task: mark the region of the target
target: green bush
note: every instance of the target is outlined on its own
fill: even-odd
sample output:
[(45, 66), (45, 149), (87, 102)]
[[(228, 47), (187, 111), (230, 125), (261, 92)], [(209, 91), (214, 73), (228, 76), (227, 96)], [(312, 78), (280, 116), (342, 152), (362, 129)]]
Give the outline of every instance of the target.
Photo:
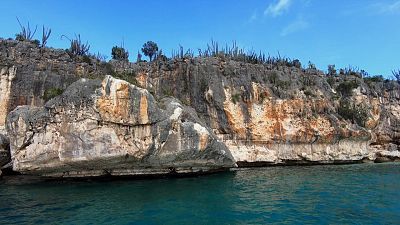
[(328, 75), (332, 76), (337, 75), (337, 72), (335, 68), (335, 65), (328, 65)]
[(334, 86), (335, 82), (335, 78), (331, 76), (330, 75), (327, 79), (328, 84), (332, 87)]
[(351, 96), (352, 94), (353, 89), (357, 88), (359, 86), (356, 81), (345, 81), (341, 83), (340, 83), (336, 90), (342, 94), (340, 95), (347, 97), (347, 96)]
[(381, 75), (374, 75), (376, 76), (368, 77), (364, 77), (364, 81), (367, 83), (378, 82), (383, 82), (384, 80), (383, 76)]
[(233, 104), (234, 103), (235, 104), (240, 101), (241, 95), (237, 93), (238, 94), (235, 94), (231, 96)]
[(314, 97), (314, 94), (311, 90), (307, 89), (305, 91), (304, 89), (304, 93), (307, 97), (308, 96)]
[(276, 87), (282, 90), (288, 90), (289, 86), (290, 88), (291, 82), (292, 81), (287, 81), (277, 80), (276, 83)]
[(301, 64), (300, 60), (296, 59), (292, 61), (293, 66), (300, 69), (302, 65)]
[(126, 60), (127, 62), (129, 55), (128, 51), (127, 51), (122, 47), (114, 46), (112, 49), (112, 58), (116, 60)]
[(134, 85), (138, 86), (138, 83), (135, 77), (136, 77), (136, 76), (135, 72), (131, 71), (132, 72), (123, 71), (125, 72), (119, 73), (114, 72), (113, 74), (110, 74), (119, 79), (120, 79), (124, 80)]
[(269, 82), (272, 84), (276, 84), (276, 83), (279, 79), (278, 73), (274, 71), (271, 75), (268, 76)]
[(46, 90), (45, 91), (43, 97), (42, 97), (46, 102), (51, 99), (62, 94), (64, 90), (63, 90), (59, 88), (50, 88)]
[(345, 119), (350, 120), (354, 123), (356, 123), (360, 126), (366, 127), (365, 126), (369, 116), (368, 109), (368, 108), (362, 104), (356, 105), (348, 100), (341, 100), (339, 103), (338, 113), (341, 116)]
[(90, 64), (92, 63), (92, 61), (90, 57), (91, 56), (85, 55), (83, 57), (82, 55), (81, 61), (85, 63)]

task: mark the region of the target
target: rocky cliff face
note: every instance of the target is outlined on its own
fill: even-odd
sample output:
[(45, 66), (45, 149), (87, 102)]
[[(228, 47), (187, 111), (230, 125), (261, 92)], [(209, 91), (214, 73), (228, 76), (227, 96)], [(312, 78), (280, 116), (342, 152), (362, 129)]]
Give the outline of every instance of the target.
[(73, 82), (83, 77), (98, 77), (99, 74), (104, 75), (106, 70), (100, 63), (96, 64), (94, 60), (82, 60), (84, 59), (73, 60), (64, 50), (48, 48), (40, 48), (34, 44), (29, 42), (21, 42), (17, 41), (0, 39), (0, 130), (4, 128), (6, 115), (17, 106), (22, 105), (43, 106), (46, 100), (46, 93), (53, 90), (64, 90)]
[(399, 108), (400, 92), (399, 85), (392, 81), (372, 81), (355, 73), (335, 76), (328, 76), (314, 69), (304, 69), (282, 65), (257, 65), (218, 58), (192, 59), (158, 62), (150, 66), (144, 65), (138, 69), (137, 81), (159, 95), (171, 95), (176, 96), (187, 104), (192, 106), (229, 148), (240, 165), (258, 164), (321, 163), (356, 162), (365, 159), (375, 160), (378, 151), (399, 151)]
[(22, 173), (58, 177), (77, 177), (84, 176), (158, 174), (203, 172), (233, 167), (235, 163), (228, 149), (200, 120), (193, 109), (184, 106), (178, 101), (172, 98), (161, 99), (158, 103), (147, 90), (139, 88), (126, 82), (107, 76), (102, 82), (95, 80), (82, 79), (74, 83), (61, 95), (46, 103), (45, 107), (20, 106), (10, 113), (7, 120), (7, 130), (10, 137), (10, 144), (14, 170)]
[[(40, 114), (40, 120), (46, 118), (44, 125), (53, 120), (62, 121), (69, 117), (78, 119), (84, 114), (102, 123), (106, 123), (108, 129), (117, 125), (137, 128), (140, 124), (148, 128), (133, 132), (141, 135), (130, 138), (140, 142), (139, 146), (156, 145), (160, 139), (155, 137), (162, 131), (153, 128), (153, 121), (159, 127), (159, 115), (173, 116), (176, 108), (171, 107), (176, 103), (160, 101), (160, 108), (147, 96), (138, 95), (130, 101), (114, 100), (128, 98), (126, 93), (133, 93), (125, 88), (112, 94), (81, 95), (77, 92), (69, 92), (63, 96), (68, 99), (74, 96), (75, 100), (50, 100), (43, 109), (45, 101), (42, 97), (49, 88), (65, 89), (69, 84), (83, 77), (99, 78), (108, 73), (122, 78), (149, 92), (157, 99), (169, 99), (173, 96), (181, 101), (179, 108), (192, 107), (200, 118), (192, 121), (201, 125), (201, 129), (196, 124), (194, 145), (203, 145), (205, 138), (198, 133), (202, 130), (215, 140), (220, 140), (229, 150), (238, 164), (243, 166), (297, 163), (328, 163), (357, 162), (368, 159), (381, 161), (397, 159), (399, 155), (400, 119), (400, 86), (395, 82), (382, 79), (363, 78), (359, 74), (352, 72), (329, 76), (315, 69), (303, 69), (297, 65), (287, 65), (284, 61), (271, 64), (252, 64), (235, 61), (219, 57), (160, 60), (150, 63), (135, 63), (117, 62), (103, 63), (93, 60), (89, 62), (70, 58), (63, 50), (41, 49), (26, 43), (2, 40), (0, 44), (1, 88), (0, 119), (4, 119), (6, 114), (19, 105), (28, 105), (32, 107), (20, 107), (9, 115), (9, 134), (11, 138), (15, 157), (21, 157), (25, 154), (18, 155), (19, 148), (24, 149), (30, 136), (50, 134), (41, 129), (41, 123), (26, 127), (15, 126), (18, 120), (32, 123), (31, 119)], [(81, 143), (77, 149), (87, 149), (86, 145), (107, 146), (114, 146), (115, 136), (105, 137), (95, 134), (90, 135), (98, 139), (81, 139), (52, 136), (52, 141), (57, 140), (67, 143)], [(14, 161), (15, 169), (22, 171), (46, 171), (42, 168), (34, 168), (35, 163), (49, 151), (57, 158), (48, 139), (40, 144), (44, 150), (26, 161)], [(76, 123), (67, 133), (81, 132), (92, 129), (92, 125), (83, 125), (79, 128), (80, 123)], [(64, 167), (59, 156), (60, 162), (52, 161), (48, 163), (57, 167)], [(66, 144), (57, 144), (55, 149), (72, 149)], [(66, 106), (54, 101), (74, 105), (71, 112)], [(38, 128), (42, 130), (32, 135), (28, 133)], [(59, 136), (60, 128), (50, 128)], [(155, 109), (144, 113), (146, 104), (149, 109)], [(121, 137), (119, 127), (116, 136)], [(125, 146), (130, 144), (119, 143), (118, 146)], [(181, 147), (182, 142), (173, 142)], [(81, 103), (89, 106), (81, 108)], [(104, 154), (105, 150), (95, 154)], [(50, 173), (58, 174), (58, 170)]]

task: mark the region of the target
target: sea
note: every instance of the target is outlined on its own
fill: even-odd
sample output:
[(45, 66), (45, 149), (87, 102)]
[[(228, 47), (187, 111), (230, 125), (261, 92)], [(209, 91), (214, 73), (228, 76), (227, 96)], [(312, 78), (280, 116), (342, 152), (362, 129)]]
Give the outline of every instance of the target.
[(274, 167), (243, 169), (202, 176), (179, 178), (106, 180), (47, 180), (18, 176), (5, 177), (0, 183), (0, 224), (163, 224), (366, 224), (400, 224), (400, 163), (378, 164), (366, 164), (313, 166), (300, 166)]

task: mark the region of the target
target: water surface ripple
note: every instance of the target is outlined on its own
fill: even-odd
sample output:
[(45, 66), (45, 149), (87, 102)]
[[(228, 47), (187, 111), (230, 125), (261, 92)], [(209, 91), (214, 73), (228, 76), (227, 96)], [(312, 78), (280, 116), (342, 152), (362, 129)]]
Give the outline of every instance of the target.
[(251, 169), (190, 178), (173, 179), (125, 180), (106, 182), (94, 181), (76, 182), (22, 182), (10, 177), (0, 182), (0, 224), (264, 224), (268, 223), (283, 224), (400, 224), (400, 164), (361, 164), (359, 165), (295, 167), (280, 167)]

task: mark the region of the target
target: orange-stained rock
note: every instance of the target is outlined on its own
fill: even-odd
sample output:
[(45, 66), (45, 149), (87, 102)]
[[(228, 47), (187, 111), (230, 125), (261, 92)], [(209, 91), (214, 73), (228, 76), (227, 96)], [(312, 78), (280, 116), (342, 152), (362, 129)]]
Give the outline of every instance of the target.
[(127, 123), (132, 120), (131, 116), (129, 112), (131, 105), (130, 107), (129, 85), (125, 82), (121, 82), (118, 80), (114, 82), (110, 83), (105, 79), (102, 84), (102, 95), (97, 101), (97, 106), (99, 110), (100, 115), (104, 118), (108, 118), (109, 120), (123, 123)]
[(140, 87), (145, 88), (149, 87), (148, 86), (148, 76), (147, 74), (143, 72), (139, 72), (136, 76), (136, 79)]
[(5, 125), (5, 123), (6, 117), (10, 109), (10, 105), (11, 95), (12, 89), (11, 88), (13, 80), (16, 76), (17, 68), (15, 67), (2, 67), (4, 68), (0, 68), (0, 127)]
[(234, 134), (237, 138), (241, 139), (245, 139), (246, 137), (246, 125), (243, 113), (239, 104), (235, 104), (232, 99), (231, 91), (227, 89), (223, 90), (225, 91), (226, 99), (224, 103), (224, 110), (226, 114), (228, 122), (234, 132)]
[(147, 96), (144, 94), (142, 94), (140, 100), (139, 119), (139, 123), (141, 124), (145, 124), (149, 123), (148, 108)]

